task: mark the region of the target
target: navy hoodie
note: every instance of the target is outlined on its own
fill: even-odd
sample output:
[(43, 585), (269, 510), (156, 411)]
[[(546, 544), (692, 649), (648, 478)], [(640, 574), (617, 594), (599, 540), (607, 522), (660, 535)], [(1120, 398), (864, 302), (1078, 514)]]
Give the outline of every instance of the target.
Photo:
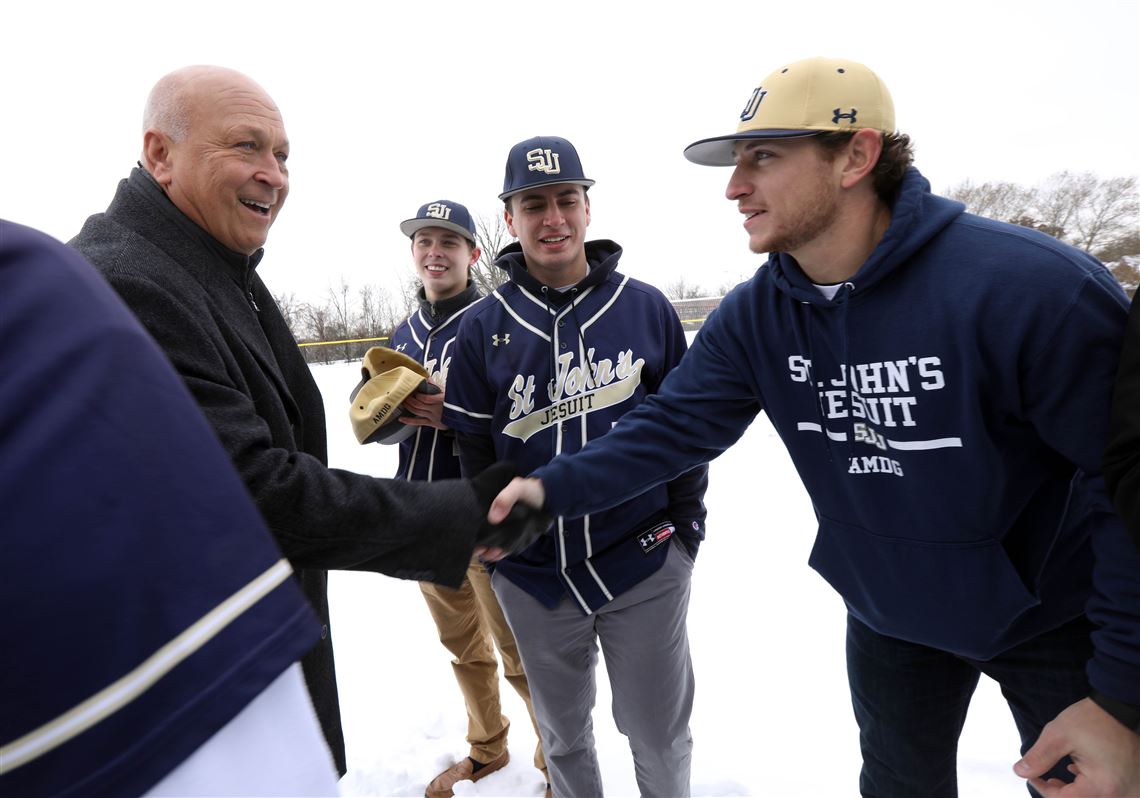
[(773, 254), (755, 276), (732, 291), (699, 333), (691, 350), (657, 393), (596, 444), (538, 470), (552, 513), (590, 512), (634, 494), (730, 447), (763, 409), (782, 438), (813, 501), (820, 528), (809, 563), (841, 593), (852, 615), (884, 634), (984, 660), (1086, 612), (1098, 624), (1089, 671), (1092, 686), (1119, 700), (1140, 704), (1140, 559), (1107, 501), (1099, 473), (1110, 394), (1128, 307), (1122, 291), (1098, 260), (1040, 233), (963, 213), (963, 205), (931, 194), (928, 181), (911, 168), (894, 202), (889, 229), (857, 274), (828, 301), (786, 253)]

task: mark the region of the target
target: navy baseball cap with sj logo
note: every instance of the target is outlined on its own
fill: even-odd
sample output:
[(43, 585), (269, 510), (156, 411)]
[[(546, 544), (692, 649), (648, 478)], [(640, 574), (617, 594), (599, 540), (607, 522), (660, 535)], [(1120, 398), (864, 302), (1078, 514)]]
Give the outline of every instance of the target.
[(596, 182), (585, 177), (579, 156), (572, 144), (564, 138), (548, 136), (539, 136), (518, 143), (511, 148), (506, 166), (503, 190), (498, 199), (504, 200), (517, 193), (540, 186), (569, 183), (590, 187)]
[(472, 243), (476, 243), (476, 226), (465, 205), (447, 200), (439, 200), (422, 205), (414, 218), (406, 220), (400, 224), (400, 231), (410, 237), (414, 237), (415, 232), (426, 227), (438, 227), (457, 233)]

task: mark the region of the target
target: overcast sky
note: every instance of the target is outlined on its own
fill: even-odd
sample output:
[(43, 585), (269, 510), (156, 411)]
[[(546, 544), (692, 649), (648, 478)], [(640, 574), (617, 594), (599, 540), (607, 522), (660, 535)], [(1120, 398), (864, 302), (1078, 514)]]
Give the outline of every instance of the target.
[(158, 77), (188, 63), (216, 63), (243, 71), (265, 86), (281, 107), (291, 141), (291, 195), (271, 234), (261, 272), (273, 292), (316, 301), (343, 278), (355, 287), (371, 282), (390, 287), (411, 273), (409, 246), (397, 227), (424, 202), (447, 197), (487, 217), (498, 215), (505, 157), (512, 144), (535, 135), (561, 135), (576, 144), (593, 187), (591, 237), (616, 239), (624, 248), (622, 271), (662, 286), (678, 278), (710, 288), (741, 279), (758, 267), (734, 207), (722, 197), (728, 169), (693, 166), (680, 155), (687, 143), (732, 131), (748, 96), (767, 74), (787, 62), (817, 55), (854, 58), (878, 72), (894, 96), (898, 127), (916, 140), (917, 164), (938, 191), (966, 179), (1036, 183), (1058, 170), (1093, 171), (1103, 176), (1140, 175), (1140, 1), (1128, 0), (875, 4), (867, 2), (767, 2), (623, 3), (618, 0), (562, 2), (313, 2), (297, 3), (169, 2), (8, 3), (0, 17), (0, 217), (32, 225), (66, 241), (89, 214), (103, 210), (141, 151), (141, 107)]

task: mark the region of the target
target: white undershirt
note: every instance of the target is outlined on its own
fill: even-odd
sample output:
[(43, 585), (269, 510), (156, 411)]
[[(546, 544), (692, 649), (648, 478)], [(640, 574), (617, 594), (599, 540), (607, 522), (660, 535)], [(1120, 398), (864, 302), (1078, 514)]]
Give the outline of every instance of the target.
[(829, 284), (813, 284), (814, 286), (827, 300), (833, 300), (843, 283)]
[(299, 664), (294, 664), (257, 696), (236, 716), (146, 794), (145, 798), (245, 796), (251, 798), (269, 796), (302, 796), (306, 798), (326, 798), (339, 796), (338, 776), (310, 699)]

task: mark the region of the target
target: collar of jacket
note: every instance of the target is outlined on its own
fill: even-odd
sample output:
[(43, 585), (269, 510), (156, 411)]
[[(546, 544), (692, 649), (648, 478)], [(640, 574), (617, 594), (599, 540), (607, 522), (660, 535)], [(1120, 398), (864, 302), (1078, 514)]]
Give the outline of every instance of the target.
[(225, 264), (230, 275), (246, 293), (250, 293), (253, 273), (265, 253), (262, 247), (251, 255), (236, 252), (224, 246), (184, 214), (172, 201), (155, 179), (139, 164), (130, 174), (128, 184), (152, 203), (154, 207), (188, 236), (202, 245), (218, 257), (221, 262)]
[[(587, 289), (605, 281), (616, 268), (622, 252), (621, 247), (611, 240), (602, 239), (586, 242), (584, 246), (589, 270), (585, 278), (575, 285), (547, 292), (548, 300), (553, 307), (562, 307), (570, 301), (573, 295), (572, 289), (577, 289), (579, 295)], [(543, 284), (531, 275), (527, 268), (521, 245), (516, 241), (504, 248), (496, 258), (495, 265), (508, 271), (513, 281), (526, 291), (536, 296), (542, 296)]]
[(478, 290), (474, 283), (469, 279), (465, 289), (457, 295), (434, 302), (429, 301), (426, 297), (424, 288), (421, 286), (417, 293), (420, 310), (430, 321), (433, 328), (459, 310), (480, 298)]

